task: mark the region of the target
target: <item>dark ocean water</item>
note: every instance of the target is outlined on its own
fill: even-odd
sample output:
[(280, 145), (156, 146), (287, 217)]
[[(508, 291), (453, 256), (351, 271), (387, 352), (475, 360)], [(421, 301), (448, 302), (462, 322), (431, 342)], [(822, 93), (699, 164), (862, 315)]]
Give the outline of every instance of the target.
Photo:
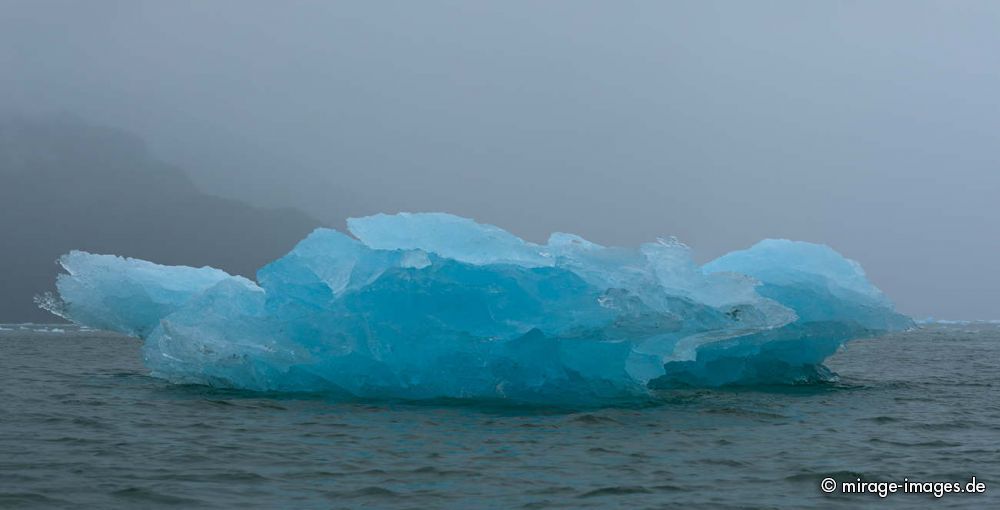
[[(855, 508), (1000, 508), (1000, 325), (932, 326), (879, 339), (854, 341), (828, 365), (842, 376), (839, 384), (807, 387), (675, 391), (663, 394), (660, 404), (641, 407), (586, 410), (492, 406), (450, 403), (336, 402), (320, 395), (267, 395), (170, 384), (147, 376), (140, 359), (139, 340), (60, 326), (4, 326), (0, 334), (0, 507), (25, 508), (199, 507), (304, 508)], [(986, 485), (986, 493), (929, 495), (898, 492), (883, 498), (873, 494), (823, 494), (821, 479), (877, 481), (969, 482), (973, 476)]]

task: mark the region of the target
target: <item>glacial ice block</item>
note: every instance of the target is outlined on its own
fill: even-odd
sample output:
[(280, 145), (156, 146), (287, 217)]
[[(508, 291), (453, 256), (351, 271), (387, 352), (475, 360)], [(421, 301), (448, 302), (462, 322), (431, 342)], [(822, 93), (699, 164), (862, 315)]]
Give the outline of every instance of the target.
[(386, 250), (417, 249), (462, 262), (477, 264), (509, 263), (529, 267), (551, 266), (553, 262), (540, 246), (523, 240), (495, 226), (480, 224), (469, 219), (443, 213), (430, 213), (414, 214), (405, 212), (394, 215), (379, 214), (361, 218), (351, 218), (347, 221), (349, 231), (371, 249)]
[(723, 272), (745, 274), (761, 282), (757, 289), (759, 295), (772, 299), (795, 311), (801, 323), (823, 321), (856, 324), (876, 330), (896, 330), (913, 326), (912, 320), (894, 312), (888, 298), (868, 280), (860, 264), (842, 256), (828, 246), (795, 241), (768, 239), (760, 242), (748, 249), (729, 253), (705, 265), (705, 272), (712, 274)]
[(321, 391), (353, 397), (422, 399), (439, 398), (498, 399), (543, 403), (594, 404), (653, 396), (664, 388), (742, 384), (781, 384), (820, 381), (833, 376), (821, 363), (849, 339), (910, 327), (909, 319), (896, 313), (886, 297), (867, 281), (860, 266), (822, 245), (772, 240), (726, 255), (702, 267), (693, 262), (688, 247), (673, 239), (660, 240), (632, 249), (601, 246), (571, 234), (554, 233), (546, 244), (529, 243), (497, 227), (442, 213), (402, 214), (349, 219), (351, 236), (331, 229), (317, 229), (288, 254), (258, 271), (257, 283), (210, 268), (167, 267), (133, 259), (73, 252), (60, 259), (67, 272), (57, 280), (61, 304), (53, 308), (77, 323), (143, 337), (145, 361), (154, 375), (178, 382), (267, 391)]
[(56, 307), (47, 307), (50, 311), (80, 324), (95, 328), (110, 330), (141, 337), (148, 336), (163, 317), (168, 316), (193, 297), (204, 292), (222, 280), (236, 279), (251, 285), (250, 281), (210, 267), (195, 268), (163, 266), (142, 260), (111, 255), (96, 255), (74, 250), (60, 258), (58, 262), (66, 272), (58, 276), (56, 285), (62, 303)]

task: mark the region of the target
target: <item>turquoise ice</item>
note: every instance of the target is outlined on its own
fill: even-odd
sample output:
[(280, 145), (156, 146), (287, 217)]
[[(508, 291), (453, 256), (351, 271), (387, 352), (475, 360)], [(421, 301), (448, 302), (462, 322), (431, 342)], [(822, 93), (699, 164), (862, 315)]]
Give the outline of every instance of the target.
[(140, 260), (74, 251), (59, 259), (66, 272), (57, 279), (59, 298), (43, 300), (45, 307), (81, 325), (118, 331), (143, 338), (145, 362), (154, 375), (176, 382), (265, 391), (318, 391), (363, 398), (431, 399), (435, 398), (494, 399), (549, 403), (599, 403), (650, 397), (660, 390), (678, 387), (810, 383), (834, 377), (822, 363), (848, 340), (908, 328), (912, 325), (866, 277), (861, 266), (823, 245), (771, 239), (698, 267), (686, 245), (669, 238), (631, 248), (604, 247), (572, 234), (554, 233), (546, 244), (529, 243), (497, 227), (442, 213), (399, 214), (350, 219), (348, 233), (318, 228), (284, 257), (260, 269), (255, 282), (214, 269), (164, 266)]

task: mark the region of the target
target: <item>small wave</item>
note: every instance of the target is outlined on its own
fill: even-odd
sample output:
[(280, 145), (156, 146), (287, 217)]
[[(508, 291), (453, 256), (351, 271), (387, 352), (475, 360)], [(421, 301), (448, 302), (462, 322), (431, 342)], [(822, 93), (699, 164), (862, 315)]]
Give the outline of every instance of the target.
[(44, 494), (36, 492), (8, 492), (4, 493), (0, 493), (0, 506), (7, 508), (17, 508), (41, 505), (46, 507), (71, 505), (70, 501), (57, 498)]
[(635, 494), (649, 494), (655, 491), (643, 486), (612, 486), (591, 490), (579, 495), (580, 498), (586, 498), (610, 496), (617, 496)]
[(592, 414), (585, 414), (576, 416), (571, 419), (574, 422), (591, 425), (606, 424), (620, 424), (619, 421), (609, 417)]
[(961, 443), (951, 442), (942, 440), (922, 441), (914, 442), (896, 441), (878, 438), (873, 438), (869, 439), (869, 443), (877, 443), (886, 444), (894, 446), (906, 447), (929, 448), (950, 448), (963, 446)]
[(143, 503), (152, 503), (172, 505), (202, 505), (206, 503), (200, 500), (161, 493), (148, 488), (140, 487), (131, 487), (124, 489), (118, 490), (111, 493), (114, 497), (127, 500), (136, 504)]

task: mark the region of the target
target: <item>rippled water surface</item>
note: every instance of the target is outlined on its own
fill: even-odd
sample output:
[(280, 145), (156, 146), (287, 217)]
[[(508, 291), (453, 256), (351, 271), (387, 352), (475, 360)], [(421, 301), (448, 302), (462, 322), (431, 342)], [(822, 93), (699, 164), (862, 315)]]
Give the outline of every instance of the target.
[[(490, 406), (450, 403), (343, 403), (318, 395), (266, 395), (169, 384), (145, 375), (136, 339), (60, 326), (3, 326), (0, 332), (0, 507), (74, 507), (457, 508), (666, 508), (1000, 508), (1000, 326), (986, 324), (930, 327), (881, 339), (855, 341), (828, 363), (842, 378), (837, 386), (676, 391), (663, 394), (661, 403), (642, 407), (586, 410)], [(826, 495), (819, 489), (821, 479), (891, 481), (909, 480), (968, 482), (973, 475), (987, 486), (986, 494), (947, 494), (941, 497), (896, 493), (882, 499), (872, 494)]]

